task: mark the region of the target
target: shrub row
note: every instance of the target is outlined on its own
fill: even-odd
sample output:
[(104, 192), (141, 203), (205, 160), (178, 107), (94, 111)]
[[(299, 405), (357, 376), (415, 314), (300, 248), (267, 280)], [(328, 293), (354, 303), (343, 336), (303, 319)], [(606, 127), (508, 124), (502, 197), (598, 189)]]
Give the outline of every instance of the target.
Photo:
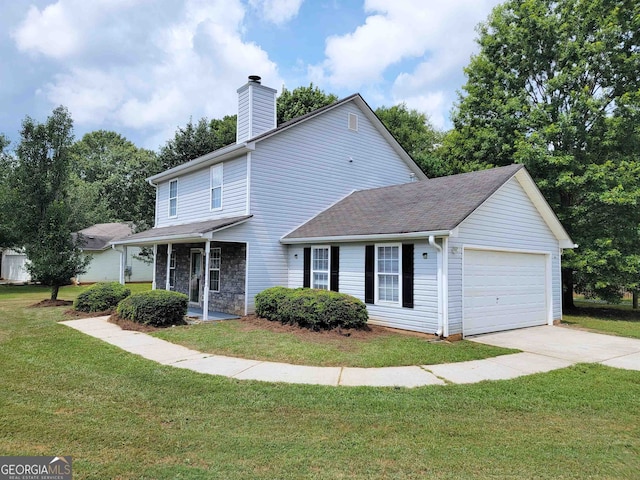
[(100, 312), (115, 309), (119, 302), (130, 295), (131, 291), (123, 285), (117, 282), (101, 282), (93, 285), (83, 292), (79, 294), (74, 303), (74, 309), (79, 311), (88, 312)]
[(314, 330), (339, 328), (362, 328), (367, 324), (368, 314), (365, 304), (357, 298), (341, 293), (330, 291), (304, 288), (292, 289), (281, 287), (274, 287), (265, 290), (256, 295), (255, 302), (256, 314), (264, 318), (274, 321), (279, 321), (284, 324), (293, 324)]
[(159, 290), (153, 290), (132, 295), (124, 299), (118, 304), (116, 313), (119, 317), (143, 324), (161, 327), (184, 324), (184, 317), (187, 313), (188, 299), (187, 295), (173, 291)]

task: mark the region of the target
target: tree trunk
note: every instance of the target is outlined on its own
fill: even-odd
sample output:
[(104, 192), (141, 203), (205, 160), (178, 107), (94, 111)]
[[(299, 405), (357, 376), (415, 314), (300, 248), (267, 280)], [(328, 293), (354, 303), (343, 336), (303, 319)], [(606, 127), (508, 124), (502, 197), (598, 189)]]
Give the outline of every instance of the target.
[(573, 270), (568, 268), (562, 268), (562, 277), (563, 291), (562, 300), (563, 312), (568, 312), (576, 309), (573, 298)]
[(632, 293), (632, 308), (635, 310), (639, 309), (638, 308), (638, 293), (640, 293), (636, 290), (635, 289)]
[(59, 286), (57, 285), (55, 285), (51, 287), (51, 300), (57, 300), (59, 290)]

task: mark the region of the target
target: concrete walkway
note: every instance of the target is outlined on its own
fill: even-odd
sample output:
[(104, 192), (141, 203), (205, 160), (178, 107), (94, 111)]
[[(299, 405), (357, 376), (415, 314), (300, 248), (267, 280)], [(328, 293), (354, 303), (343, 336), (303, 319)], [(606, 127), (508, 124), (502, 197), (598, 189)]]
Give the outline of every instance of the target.
[[(470, 339), (483, 343), (520, 349), (524, 352), (480, 360), (438, 365), (375, 368), (333, 367), (314, 367), (262, 361), (207, 354), (162, 340), (143, 333), (124, 330), (108, 321), (108, 316), (60, 322), (63, 324), (145, 358), (163, 364), (207, 374), (218, 375), (239, 379), (263, 381), (338, 386), (382, 386), (415, 387), (429, 385), (443, 385), (449, 383), (474, 383), (486, 380), (506, 379), (563, 368), (581, 361), (596, 361), (616, 367), (640, 370), (640, 341), (634, 340), (624, 350), (625, 355), (612, 356), (600, 354), (595, 360), (586, 354), (573, 356), (546, 351), (539, 346), (532, 352), (530, 346), (505, 345), (514, 340), (499, 338), (501, 334), (487, 335)], [(537, 327), (516, 331), (527, 337), (526, 332), (538, 329), (566, 330), (572, 333), (588, 333), (554, 327)], [(612, 337), (605, 335), (587, 334), (614, 340), (612, 347), (619, 348), (621, 337)], [(547, 332), (541, 331), (543, 337)]]

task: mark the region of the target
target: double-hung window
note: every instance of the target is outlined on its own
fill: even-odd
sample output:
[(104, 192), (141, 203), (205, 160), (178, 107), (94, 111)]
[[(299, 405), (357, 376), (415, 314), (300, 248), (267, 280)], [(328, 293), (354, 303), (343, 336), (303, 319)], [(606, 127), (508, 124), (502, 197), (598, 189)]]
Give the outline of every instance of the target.
[(376, 246), (376, 302), (400, 304), (401, 279), (401, 260), (400, 245), (386, 245), (382, 246)]
[(320, 289), (329, 290), (330, 258), (330, 248), (327, 246), (312, 247), (312, 257), (311, 262), (312, 266), (311, 273), (311, 287), (315, 289)]
[(210, 172), (210, 206), (211, 210), (217, 210), (222, 208), (222, 196), (223, 174), (223, 164), (218, 164), (211, 167)]
[(210, 291), (220, 292), (220, 276), (221, 254), (221, 248), (211, 248), (210, 253)]
[(177, 210), (178, 188), (178, 181), (179, 180), (175, 179), (170, 181), (169, 188), (169, 217), (177, 217)]

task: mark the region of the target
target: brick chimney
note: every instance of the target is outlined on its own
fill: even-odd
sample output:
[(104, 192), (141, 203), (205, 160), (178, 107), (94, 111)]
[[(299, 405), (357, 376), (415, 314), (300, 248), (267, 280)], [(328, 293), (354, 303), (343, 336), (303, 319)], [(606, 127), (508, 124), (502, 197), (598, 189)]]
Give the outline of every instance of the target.
[(254, 75), (250, 75), (246, 84), (237, 90), (238, 98), (237, 133), (236, 142), (240, 143), (248, 140), (276, 127), (277, 126), (276, 107), (276, 96), (277, 90), (261, 85), (261, 77)]

